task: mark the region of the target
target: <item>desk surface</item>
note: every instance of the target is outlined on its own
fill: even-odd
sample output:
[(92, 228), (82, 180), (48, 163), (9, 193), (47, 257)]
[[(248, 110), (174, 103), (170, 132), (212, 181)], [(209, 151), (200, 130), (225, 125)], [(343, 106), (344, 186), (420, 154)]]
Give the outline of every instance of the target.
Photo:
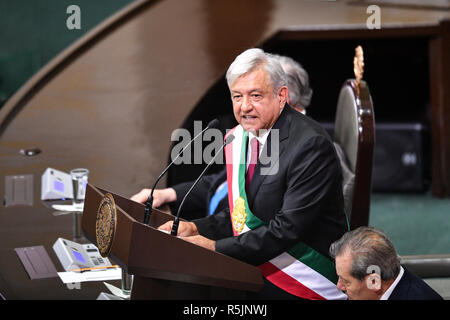
[[(27, 206), (3, 207), (0, 212), (0, 293), (7, 299), (86, 299), (91, 300), (96, 299), (101, 292), (109, 292), (102, 282), (81, 282), (81, 289), (74, 288), (70, 289), (57, 276), (53, 278), (31, 280), (14, 249), (19, 247), (44, 246), (45, 249), (58, 272), (64, 271), (52, 247), (58, 237), (76, 241), (80, 243), (86, 242), (78, 231), (82, 217), (82, 213), (68, 213), (56, 211), (48, 207), (36, 197), (33, 206)], [(120, 280), (107, 281), (120, 288)], [(36, 180), (40, 183), (40, 177)]]

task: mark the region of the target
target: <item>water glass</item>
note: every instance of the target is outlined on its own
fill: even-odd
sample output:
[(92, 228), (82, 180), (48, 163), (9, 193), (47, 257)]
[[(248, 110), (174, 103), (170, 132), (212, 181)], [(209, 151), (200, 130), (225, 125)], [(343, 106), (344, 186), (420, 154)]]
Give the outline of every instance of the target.
[(76, 207), (83, 208), (86, 190), (87, 181), (88, 183), (89, 170), (84, 168), (77, 168), (70, 171), (70, 174), (72, 178), (73, 188), (73, 205)]

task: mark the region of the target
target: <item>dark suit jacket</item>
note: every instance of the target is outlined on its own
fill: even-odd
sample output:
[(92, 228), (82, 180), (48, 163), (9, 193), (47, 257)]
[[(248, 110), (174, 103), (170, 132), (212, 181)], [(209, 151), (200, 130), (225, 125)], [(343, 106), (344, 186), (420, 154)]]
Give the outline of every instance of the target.
[[(189, 220), (202, 218), (208, 215), (210, 201), (217, 189), (226, 179), (226, 170), (223, 170), (215, 174), (206, 175), (199, 181), (187, 198), (180, 213), (180, 217)], [(172, 214), (176, 214), (179, 206), (183, 198), (194, 182), (194, 180), (176, 185), (172, 187), (176, 192), (177, 196), (177, 200), (170, 204)], [(228, 197), (226, 197), (220, 201), (215, 211), (216, 212), (220, 212), (228, 207)]]
[(443, 298), (423, 281), (422, 279), (411, 273), (403, 266), (404, 274), (395, 288), (388, 299), (389, 300), (442, 300)]
[[(258, 162), (247, 197), (253, 214), (265, 222), (265, 225), (234, 237), (228, 208), (216, 214), (202, 219), (194, 220), (200, 234), (210, 239), (216, 240), (216, 251), (254, 265), (259, 265), (286, 251), (300, 241), (327, 257), (330, 244), (339, 238), (348, 230), (344, 209), (341, 169), (337, 154), (329, 137), (320, 125), (310, 118), (293, 110), (287, 104), (273, 127), (262, 152), (270, 152), (272, 143), (279, 143), (279, 155), (269, 155), (276, 159), (279, 171), (273, 175), (261, 175), (261, 169), (269, 167)], [(277, 136), (273, 134), (275, 128), (279, 130), (279, 141), (272, 141)]]

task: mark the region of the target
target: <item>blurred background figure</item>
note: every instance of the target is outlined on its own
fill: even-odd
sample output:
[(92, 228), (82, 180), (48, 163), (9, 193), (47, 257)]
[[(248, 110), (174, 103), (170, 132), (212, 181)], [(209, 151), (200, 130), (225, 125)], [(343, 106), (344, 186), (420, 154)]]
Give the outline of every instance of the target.
[(306, 109), (310, 104), (313, 92), (309, 85), (309, 78), (308, 74), (304, 68), (298, 62), (291, 58), (287, 56), (275, 55), (279, 60), (287, 76), (288, 86), (289, 92), (288, 103), (291, 107), (304, 114), (306, 114)]

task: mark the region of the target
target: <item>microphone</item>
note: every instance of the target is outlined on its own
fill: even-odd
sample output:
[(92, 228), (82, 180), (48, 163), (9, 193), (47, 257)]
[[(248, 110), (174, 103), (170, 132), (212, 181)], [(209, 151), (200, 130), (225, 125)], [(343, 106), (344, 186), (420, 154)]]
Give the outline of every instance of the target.
[(179, 216), (181, 211), (181, 209), (187, 197), (199, 181), (204, 175), (209, 168), (211, 166), (215, 159), (223, 148), (234, 140), (235, 136), (231, 134), (225, 139), (225, 141), (218, 152), (217, 152), (213, 158), (199, 176), (187, 192), (181, 202), (174, 220), (172, 228), (171, 233), (172, 236), (176, 236), (178, 232), (179, 220), (180, 220)]
[(153, 193), (157, 184), (164, 175), (168, 170), (174, 163), (192, 143), (195, 140), (207, 130), (207, 129), (214, 128), (218, 127), (219, 123), (220, 123), (218, 119), (213, 119), (213, 120), (209, 122), (205, 128), (193, 138), (189, 141), (189, 142), (178, 154), (172, 161), (159, 176), (156, 180), (151, 190), (150, 196), (147, 200), (145, 206), (146, 204), (144, 215), (144, 224), (148, 224), (150, 219), (150, 213), (152, 208), (153, 202)]

